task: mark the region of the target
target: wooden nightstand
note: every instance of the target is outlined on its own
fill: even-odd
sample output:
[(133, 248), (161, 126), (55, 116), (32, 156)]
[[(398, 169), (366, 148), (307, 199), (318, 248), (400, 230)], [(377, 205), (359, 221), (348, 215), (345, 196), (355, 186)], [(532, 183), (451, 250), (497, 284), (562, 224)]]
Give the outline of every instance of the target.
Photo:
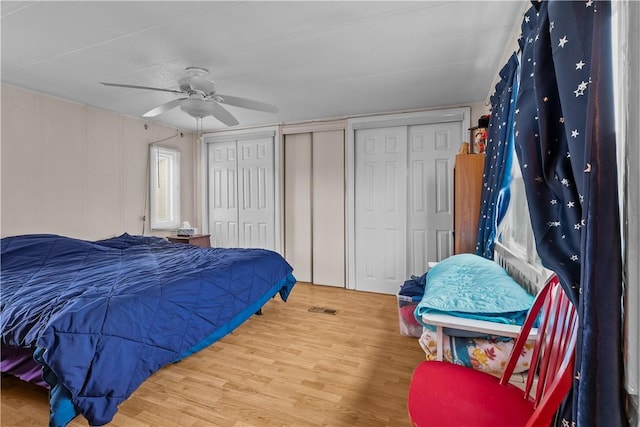
[(177, 243), (182, 243), (189, 244), (201, 247), (210, 247), (210, 234), (202, 235), (198, 235), (186, 236), (172, 236), (167, 238), (170, 242)]

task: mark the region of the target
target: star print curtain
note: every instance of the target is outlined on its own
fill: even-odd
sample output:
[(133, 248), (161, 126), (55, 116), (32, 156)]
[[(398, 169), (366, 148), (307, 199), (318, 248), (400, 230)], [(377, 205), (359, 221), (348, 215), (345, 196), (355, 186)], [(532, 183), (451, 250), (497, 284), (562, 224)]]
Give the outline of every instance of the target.
[(576, 369), (572, 395), (558, 416), (557, 426), (624, 426), (621, 336), (621, 244), (618, 205), (610, 35), (611, 5), (608, 1), (555, 1), (538, 2), (526, 13), (522, 27), (523, 45), (521, 55), (520, 82), (514, 114), (514, 138), (523, 176), (538, 253), (544, 265), (557, 273), (565, 290), (579, 309), (579, 333), (576, 354)]
[(488, 132), (488, 139), (483, 177), (482, 202), (477, 233), (476, 254), (492, 260), (493, 258), (497, 227), (505, 216), (510, 198), (509, 185), (511, 181), (511, 172), (513, 152), (513, 134), (512, 130), (514, 105), (517, 88), (516, 72), (518, 68), (518, 59), (514, 53), (500, 72), (501, 79), (496, 86), (494, 94), (491, 98), (492, 112)]

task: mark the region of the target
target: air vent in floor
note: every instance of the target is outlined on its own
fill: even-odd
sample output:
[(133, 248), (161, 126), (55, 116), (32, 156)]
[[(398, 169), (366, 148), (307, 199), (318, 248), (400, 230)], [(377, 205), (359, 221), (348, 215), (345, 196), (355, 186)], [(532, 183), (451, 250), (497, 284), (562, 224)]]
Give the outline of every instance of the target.
[(324, 307), (316, 307), (314, 306), (308, 309), (309, 312), (326, 314), (335, 315), (338, 313), (338, 310), (333, 309)]

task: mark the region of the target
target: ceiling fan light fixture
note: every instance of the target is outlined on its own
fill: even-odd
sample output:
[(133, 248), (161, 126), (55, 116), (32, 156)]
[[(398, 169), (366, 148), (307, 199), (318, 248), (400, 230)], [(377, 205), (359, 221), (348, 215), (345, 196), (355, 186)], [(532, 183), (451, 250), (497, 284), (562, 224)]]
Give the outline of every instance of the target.
[(203, 118), (211, 114), (209, 103), (202, 98), (198, 96), (192, 95), (191, 97), (182, 101), (180, 105), (181, 110), (185, 112), (193, 117), (198, 118)]

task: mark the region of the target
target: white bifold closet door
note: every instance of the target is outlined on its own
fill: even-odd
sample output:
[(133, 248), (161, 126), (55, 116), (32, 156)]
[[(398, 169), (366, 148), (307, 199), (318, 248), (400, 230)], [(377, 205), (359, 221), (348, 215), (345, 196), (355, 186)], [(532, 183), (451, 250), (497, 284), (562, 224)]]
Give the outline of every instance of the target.
[(208, 190), (209, 212), (209, 229), (213, 246), (220, 247), (254, 247), (275, 250), (275, 224), (274, 165), (274, 138), (269, 136), (234, 140), (218, 141), (208, 143)]
[(394, 294), (410, 275), (422, 275), (426, 270), (428, 261), (438, 261), (452, 255), (453, 203), (452, 175), (454, 158), (462, 137), (459, 122), (418, 125), (385, 127), (355, 130), (355, 289), (360, 290)]
[(326, 131), (286, 134), (284, 144), (285, 168), (285, 195), (284, 199), (285, 233), (285, 258), (293, 267), (296, 278), (301, 281), (324, 285), (345, 287), (345, 201), (344, 130)]

